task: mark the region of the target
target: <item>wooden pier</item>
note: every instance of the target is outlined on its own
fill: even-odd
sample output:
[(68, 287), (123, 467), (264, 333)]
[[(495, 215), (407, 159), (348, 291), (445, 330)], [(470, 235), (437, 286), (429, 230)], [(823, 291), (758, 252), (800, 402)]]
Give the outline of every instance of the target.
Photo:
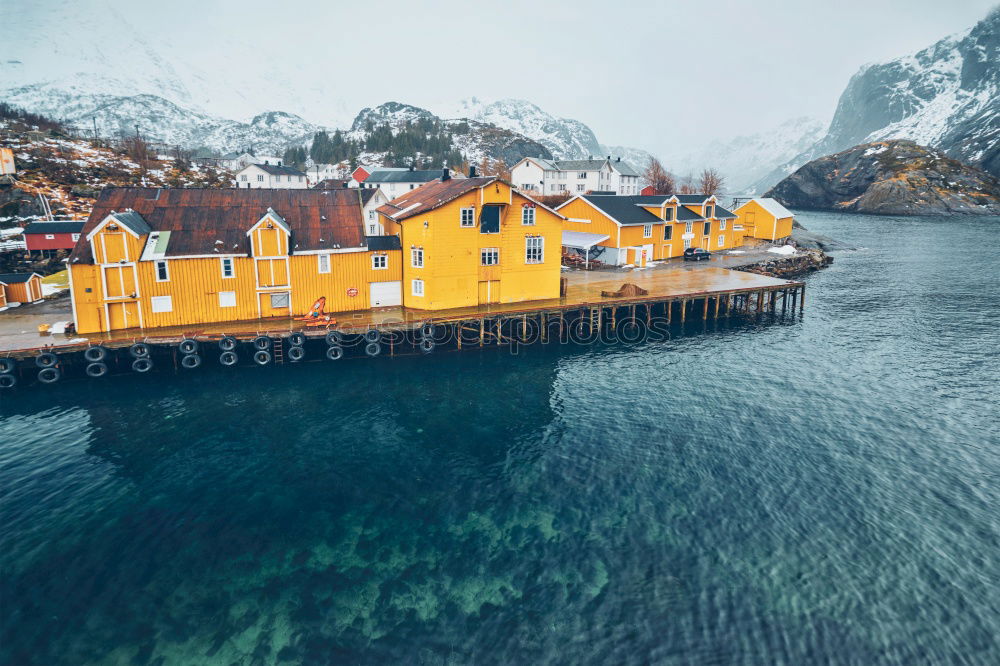
[[(288, 318), (126, 331), (87, 336), (85, 341), (56, 345), (25, 346), (0, 352), (0, 389), (35, 384), (52, 384), (71, 377), (99, 378), (125, 372), (145, 373), (153, 369), (194, 370), (204, 363), (224, 365), (266, 365), (316, 360), (336, 361), (349, 356), (392, 356), (507, 345), (586, 343), (598, 340), (634, 343), (700, 321), (784, 316), (804, 311), (805, 283), (712, 267), (622, 272), (573, 272), (567, 275), (565, 295), (559, 299), (432, 311), (395, 308), (336, 313), (334, 325), (318, 327)], [(627, 293), (632, 295), (609, 296), (601, 294)]]

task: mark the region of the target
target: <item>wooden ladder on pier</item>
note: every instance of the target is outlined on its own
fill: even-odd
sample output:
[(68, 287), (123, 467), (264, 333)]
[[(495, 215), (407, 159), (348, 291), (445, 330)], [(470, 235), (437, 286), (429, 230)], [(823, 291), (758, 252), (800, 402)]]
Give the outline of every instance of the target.
[(601, 319), (602, 307), (591, 307), (590, 312), (590, 330), (593, 331), (599, 330), (601, 323)]
[(274, 341), (273, 348), (274, 364), (283, 364), (284, 359), (283, 354), (283, 338), (278, 337)]

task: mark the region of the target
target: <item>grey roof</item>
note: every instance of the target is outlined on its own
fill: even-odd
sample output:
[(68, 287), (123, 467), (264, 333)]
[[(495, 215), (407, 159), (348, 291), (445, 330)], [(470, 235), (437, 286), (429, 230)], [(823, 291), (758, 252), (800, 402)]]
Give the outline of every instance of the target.
[(412, 183), (416, 182), (425, 183), (441, 178), (443, 174), (443, 169), (426, 170), (408, 170), (410, 169), (396, 170), (380, 169), (373, 171), (365, 181), (365, 183)]
[(35, 234), (72, 233), (80, 233), (86, 221), (80, 220), (78, 221), (38, 221), (30, 223), (23, 231), (24, 235)]
[(706, 219), (703, 216), (697, 213), (685, 206), (682, 205), (677, 207), (677, 212), (676, 221), (681, 222), (685, 222), (702, 221)]
[(716, 204), (714, 217), (717, 219), (735, 219), (739, 217), (732, 212)]
[(675, 194), (676, 197), (681, 204), (701, 204), (712, 195), (700, 194)]
[(116, 220), (127, 227), (138, 235), (144, 235), (151, 232), (151, 228), (140, 214), (132, 210), (128, 210), (123, 212), (114, 212), (112, 213)]
[(6, 273), (0, 274), (0, 283), (8, 284), (14, 284), (27, 282), (31, 277), (37, 275), (37, 273), (29, 272), (25, 273)]
[(387, 235), (385, 236), (366, 236), (366, 243), (369, 251), (378, 251), (401, 250), (401, 243), (399, 237), (394, 235)]
[(640, 175), (631, 165), (626, 162), (615, 159), (611, 163), (612, 167), (620, 173), (621, 175), (637, 177)]
[(607, 161), (606, 159), (590, 159), (588, 160), (563, 160), (553, 162), (559, 170), (593, 171), (601, 169)]
[(302, 176), (306, 176), (306, 174), (298, 170), (291, 167), (281, 165), (261, 164), (254, 163), (253, 165), (272, 175)]
[(613, 219), (624, 225), (633, 225), (664, 222), (660, 218), (636, 204), (642, 202), (637, 200), (650, 198), (649, 197), (631, 196), (587, 195), (582, 195), (583, 198)]

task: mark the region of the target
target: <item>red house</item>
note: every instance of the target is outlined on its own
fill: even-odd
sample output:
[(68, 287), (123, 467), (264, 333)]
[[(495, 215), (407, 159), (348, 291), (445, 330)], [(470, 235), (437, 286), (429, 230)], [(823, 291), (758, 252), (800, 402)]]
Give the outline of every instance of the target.
[(645, 196), (650, 196), (658, 194), (654, 187), (650, 185), (648, 185), (640, 190), (640, 195)]
[(369, 177), (371, 172), (367, 169), (359, 165), (351, 174), (352, 179), (358, 186), (362, 183)]
[(50, 254), (58, 250), (72, 250), (75, 246), (80, 237), (85, 220), (78, 221), (45, 221), (33, 222), (25, 228), (23, 233), (28, 253)]

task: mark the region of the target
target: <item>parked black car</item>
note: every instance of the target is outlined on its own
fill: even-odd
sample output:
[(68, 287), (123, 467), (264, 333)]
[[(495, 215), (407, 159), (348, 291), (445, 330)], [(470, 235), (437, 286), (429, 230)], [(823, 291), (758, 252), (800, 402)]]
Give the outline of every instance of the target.
[(692, 261), (709, 260), (711, 257), (711, 253), (701, 248), (688, 248), (684, 250), (683, 257), (685, 261)]

